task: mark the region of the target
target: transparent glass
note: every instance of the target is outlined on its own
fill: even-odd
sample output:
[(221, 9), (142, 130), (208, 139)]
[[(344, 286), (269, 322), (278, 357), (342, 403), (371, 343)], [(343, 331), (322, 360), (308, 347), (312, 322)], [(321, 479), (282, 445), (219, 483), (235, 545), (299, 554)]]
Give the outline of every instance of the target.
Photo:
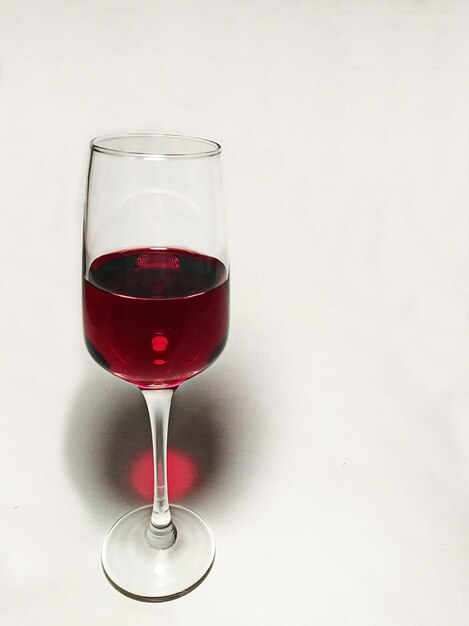
[(142, 390), (150, 416), (154, 462), (154, 502), (124, 515), (110, 530), (102, 549), (102, 564), (107, 577), (118, 590), (137, 599), (149, 601), (168, 600), (184, 594), (196, 587), (210, 571), (215, 553), (215, 545), (211, 531), (201, 517), (188, 509), (168, 503), (166, 455), (168, 425), (172, 395), (179, 385), (209, 367), (223, 350), (227, 339), (229, 312), (229, 273), (225, 217), (222, 196), (219, 144), (209, 140), (172, 135), (129, 134), (96, 138), (91, 143), (91, 154), (84, 222), (83, 265), (83, 314), (85, 341), (91, 355), (97, 363), (116, 376), (134, 384)]

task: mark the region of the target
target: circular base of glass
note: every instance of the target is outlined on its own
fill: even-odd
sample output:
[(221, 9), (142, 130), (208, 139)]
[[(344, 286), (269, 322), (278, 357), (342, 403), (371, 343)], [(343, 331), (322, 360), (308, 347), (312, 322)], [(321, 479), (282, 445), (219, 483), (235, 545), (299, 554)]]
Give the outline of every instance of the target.
[(215, 555), (215, 542), (210, 529), (201, 517), (194, 512), (182, 506), (174, 505), (170, 507), (173, 522), (177, 531), (176, 541), (171, 547), (163, 550), (150, 547), (146, 538), (146, 530), (150, 520), (152, 506), (148, 505), (129, 512), (117, 521), (110, 530), (105, 540), (102, 551), (102, 566), (109, 581), (120, 592), (135, 599), (150, 602), (166, 601), (179, 597), (193, 590), (205, 579), (211, 569)]

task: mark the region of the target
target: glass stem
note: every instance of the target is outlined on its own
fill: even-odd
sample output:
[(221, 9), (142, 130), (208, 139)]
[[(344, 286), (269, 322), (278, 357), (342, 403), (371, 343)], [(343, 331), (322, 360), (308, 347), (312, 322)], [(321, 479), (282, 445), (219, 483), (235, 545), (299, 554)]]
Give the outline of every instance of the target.
[(148, 408), (151, 425), (154, 467), (154, 499), (150, 523), (146, 531), (146, 539), (150, 546), (157, 549), (166, 549), (173, 545), (176, 539), (176, 529), (172, 521), (169, 505), (167, 483), (167, 442), (169, 415), (174, 389), (160, 389), (158, 390), (142, 390)]

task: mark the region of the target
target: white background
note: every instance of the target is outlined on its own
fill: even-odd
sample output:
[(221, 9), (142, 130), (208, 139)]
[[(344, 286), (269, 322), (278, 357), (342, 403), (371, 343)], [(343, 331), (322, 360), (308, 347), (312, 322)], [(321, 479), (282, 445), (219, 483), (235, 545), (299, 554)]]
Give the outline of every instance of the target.
[[(467, 626), (469, 612), (469, 4), (450, 0), (268, 0), (97, 0), (0, 0), (1, 427), (0, 614), (8, 626), (140, 624), (378, 626)], [(222, 142), (226, 200), (230, 214), (232, 277), (232, 325), (229, 347), (213, 368), (177, 391), (171, 431), (187, 446), (194, 445), (210, 472), (184, 501), (204, 515), (216, 534), (218, 552), (214, 568), (202, 586), (181, 600), (159, 605), (141, 604), (119, 595), (105, 580), (100, 567), (100, 543), (113, 520), (137, 504), (123, 484), (121, 456), (146, 437), (146, 421), (139, 392), (96, 367), (82, 345), (80, 309), (81, 222), (89, 139), (96, 134), (149, 131), (198, 135)]]

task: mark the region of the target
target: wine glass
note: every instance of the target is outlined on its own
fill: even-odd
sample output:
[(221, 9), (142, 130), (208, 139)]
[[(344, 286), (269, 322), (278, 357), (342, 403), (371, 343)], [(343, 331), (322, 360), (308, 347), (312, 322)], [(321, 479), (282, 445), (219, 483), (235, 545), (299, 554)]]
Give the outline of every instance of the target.
[(83, 311), (85, 342), (91, 355), (97, 363), (116, 376), (134, 384), (142, 391), (150, 415), (154, 463), (154, 503), (129, 512), (116, 522), (107, 535), (102, 550), (102, 565), (108, 580), (120, 591), (134, 598), (149, 601), (169, 600), (189, 592), (206, 577), (214, 561), (215, 545), (211, 530), (198, 514), (188, 509), (168, 502), (166, 458), (168, 422), (172, 395), (179, 385), (209, 367), (221, 353), (227, 341), (229, 310), (229, 277), (226, 230), (221, 188), (220, 145), (214, 141), (184, 136), (141, 133), (100, 137), (92, 140), (86, 204), (84, 218), (83, 271)]

